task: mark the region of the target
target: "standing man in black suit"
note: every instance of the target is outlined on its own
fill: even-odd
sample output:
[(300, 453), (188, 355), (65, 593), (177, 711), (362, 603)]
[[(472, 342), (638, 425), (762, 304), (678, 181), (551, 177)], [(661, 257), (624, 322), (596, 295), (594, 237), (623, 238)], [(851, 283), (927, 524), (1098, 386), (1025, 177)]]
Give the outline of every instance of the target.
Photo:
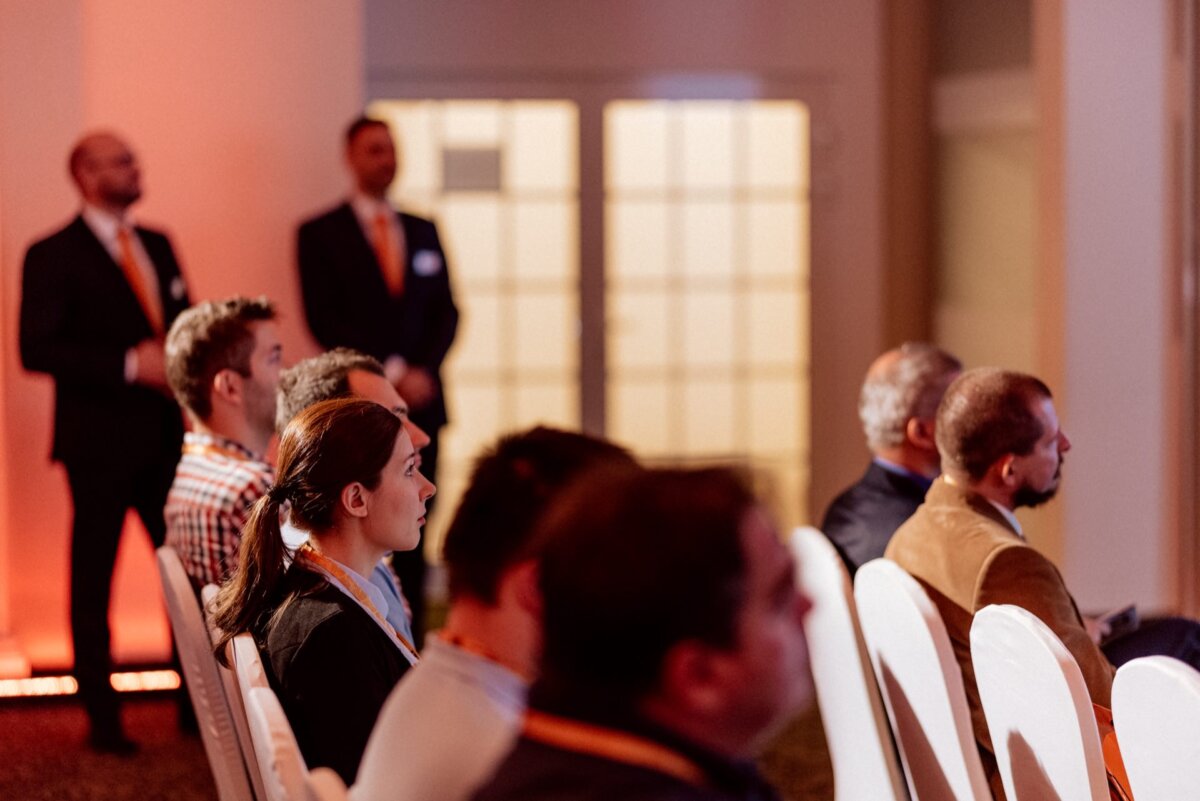
[(873, 460), (860, 480), (837, 497), (827, 511), (821, 528), (840, 554), (852, 578), (859, 566), (882, 555), (893, 534), (920, 506), (932, 482), (940, 473), (940, 460), (934, 437), (937, 407), (949, 384), (963, 369), (959, 360), (938, 348), (925, 343), (909, 342), (878, 357), (869, 368), (860, 395), (858, 411)]
[[(314, 337), (324, 348), (349, 347), (373, 356), (384, 365), (386, 376), (409, 406), (412, 422), (428, 433), (431, 442), (420, 452), (421, 472), (435, 482), (440, 428), (448, 422), (440, 367), (454, 339), (458, 321), (444, 254), (433, 222), (392, 209), (386, 195), (397, 174), (396, 147), (387, 124), (364, 116), (351, 123), (345, 134), (345, 157), (356, 184), (349, 200), (300, 225), (298, 236), (299, 274), (307, 319)], [(393, 554), (393, 564), (412, 609), (414, 635), (419, 643), (423, 635), (425, 564), (423, 542), (413, 551)]]
[(122, 731), (117, 697), (110, 684), (111, 661), (108, 617), (112, 576), (127, 508), (135, 508), (156, 547), (164, 542), (163, 506), (180, 454), (183, 431), (181, 415), (166, 386), (162, 337), (174, 318), (190, 304), (187, 290), (169, 240), (161, 233), (133, 225), (127, 211), (141, 196), (139, 165), (127, 144), (111, 133), (91, 133), (80, 140), (69, 156), (69, 170), (84, 202), (80, 214), (63, 229), (30, 246), (24, 261), (19, 339), (22, 362), (28, 370), (49, 373), (55, 380), (54, 440), (51, 457), (65, 466), (73, 504), (70, 588), (70, 610), (76, 680), (91, 724), (90, 745), (101, 752), (129, 753), (137, 749)]

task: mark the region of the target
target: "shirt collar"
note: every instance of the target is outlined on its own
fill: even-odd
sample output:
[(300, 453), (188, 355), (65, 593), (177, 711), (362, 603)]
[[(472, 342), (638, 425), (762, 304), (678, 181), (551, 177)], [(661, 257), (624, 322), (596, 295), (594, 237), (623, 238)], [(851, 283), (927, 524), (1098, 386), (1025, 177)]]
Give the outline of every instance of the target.
[(878, 456), (874, 456), (872, 461), (885, 471), (907, 478), (912, 481), (920, 487), (926, 490), (932, 485), (933, 479), (927, 477), (921, 474), (895, 463)]
[[(1020, 538), (1024, 539), (1022, 526), (1011, 510), (983, 495), (978, 495), (981, 497), (997, 510)], [(951, 486), (962, 488), (950, 476), (943, 474), (941, 479)]]
[(213, 447), (238, 454), (249, 460), (258, 461), (263, 461), (262, 457), (235, 441), (213, 433), (195, 431), (185, 432), (185, 443), (199, 447)]
[(359, 220), (368, 224), (373, 224), (376, 217), (381, 213), (394, 214), (394, 211), (386, 201), (371, 197), (356, 190), (350, 197), (350, 204)]
[(132, 227), (132, 222), (130, 217), (127, 213), (119, 216), (88, 203), (84, 203), (81, 214), (85, 222), (101, 241), (107, 243), (115, 242), (119, 230), (123, 227)]

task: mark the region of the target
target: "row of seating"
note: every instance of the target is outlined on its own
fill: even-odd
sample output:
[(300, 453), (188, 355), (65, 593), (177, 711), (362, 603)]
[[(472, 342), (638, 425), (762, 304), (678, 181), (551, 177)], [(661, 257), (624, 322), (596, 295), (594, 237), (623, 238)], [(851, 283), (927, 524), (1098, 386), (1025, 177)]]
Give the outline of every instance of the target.
[(218, 590), (213, 584), (205, 587), (198, 602), (176, 551), (166, 545), (157, 550), (157, 559), (172, 630), (182, 669), (220, 801), (346, 801), (348, 791), (339, 776), (329, 768), (308, 769), (277, 696), (269, 684), (255, 643), (249, 634), (238, 635), (229, 643), (231, 670), (220, 664), (212, 652), (217, 633), (205, 614)]
[[(991, 795), (978, 757), (960, 671), (941, 617), (919, 584), (896, 564), (882, 558), (859, 568), (853, 587), (839, 557), (821, 532), (805, 527), (792, 535), (799, 581), (814, 603), (806, 623), (813, 675), (833, 765), (837, 801), (941, 801), (945, 800), (990, 801)], [(1015, 606), (997, 605), (980, 610), (972, 623), (971, 649), (979, 691), (1008, 799), (1106, 800), (1110, 799), (1101, 742), (1091, 702), (1077, 665), (1053, 632), (1035, 616)], [(1175, 801), (1200, 795), (1200, 672), (1169, 657), (1146, 657), (1120, 667), (1113, 688), (1113, 719), (1130, 785), (1138, 801)]]

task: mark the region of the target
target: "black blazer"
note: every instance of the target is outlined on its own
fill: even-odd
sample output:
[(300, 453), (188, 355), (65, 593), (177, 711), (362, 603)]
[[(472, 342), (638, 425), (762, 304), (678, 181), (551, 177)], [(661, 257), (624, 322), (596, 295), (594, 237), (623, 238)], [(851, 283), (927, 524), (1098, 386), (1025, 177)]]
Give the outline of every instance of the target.
[[(119, 460), (123, 454), (159, 453), (169, 442), (182, 442), (182, 417), (173, 399), (144, 386), (127, 384), (124, 377), (125, 352), (154, 333), (121, 268), (79, 215), (66, 227), (29, 247), (24, 262), (19, 334), (21, 360), (26, 369), (50, 374), (55, 379), (55, 401), (53, 459), (71, 463)], [(138, 227), (136, 232), (156, 270), (166, 326), (190, 304), (187, 290), (169, 240), (162, 233)]]
[(255, 632), (258, 643), (265, 644), (264, 663), (269, 666), (269, 679), (275, 688), (308, 767), (332, 767), (348, 786), (354, 781), (368, 739), (386, 697), (410, 667), (406, 658), (368, 613), (347, 596), (314, 573), (293, 565), (284, 576), (279, 598), (286, 606), (269, 630)]
[(297, 253), (305, 313), (313, 336), (325, 348), (343, 346), (360, 350), (384, 362), (391, 354), (403, 357), (408, 363), (431, 371), (439, 390), (431, 408), (414, 415), (420, 424), (441, 427), (447, 420), (439, 369), (455, 337), (459, 314), (453, 301), (445, 257), (435, 225), (429, 220), (398, 212), (406, 241), (407, 259), (403, 294), (397, 299), (389, 293), (374, 252), (350, 204), (345, 203), (300, 225), (298, 234)]
[(857, 483), (845, 490), (835, 499), (826, 512), (821, 528), (840, 554), (851, 577), (863, 563), (882, 556), (893, 534), (916, 510), (924, 500), (926, 489), (912, 479), (887, 470), (872, 461), (867, 470)]

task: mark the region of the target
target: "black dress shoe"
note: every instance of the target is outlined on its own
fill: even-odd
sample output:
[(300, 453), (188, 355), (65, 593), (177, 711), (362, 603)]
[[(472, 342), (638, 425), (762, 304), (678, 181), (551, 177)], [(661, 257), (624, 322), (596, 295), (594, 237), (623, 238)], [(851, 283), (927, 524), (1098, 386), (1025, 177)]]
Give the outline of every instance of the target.
[(138, 744), (130, 739), (119, 729), (108, 729), (104, 730), (93, 730), (89, 738), (89, 747), (97, 753), (108, 754), (127, 757), (135, 755), (139, 749)]

